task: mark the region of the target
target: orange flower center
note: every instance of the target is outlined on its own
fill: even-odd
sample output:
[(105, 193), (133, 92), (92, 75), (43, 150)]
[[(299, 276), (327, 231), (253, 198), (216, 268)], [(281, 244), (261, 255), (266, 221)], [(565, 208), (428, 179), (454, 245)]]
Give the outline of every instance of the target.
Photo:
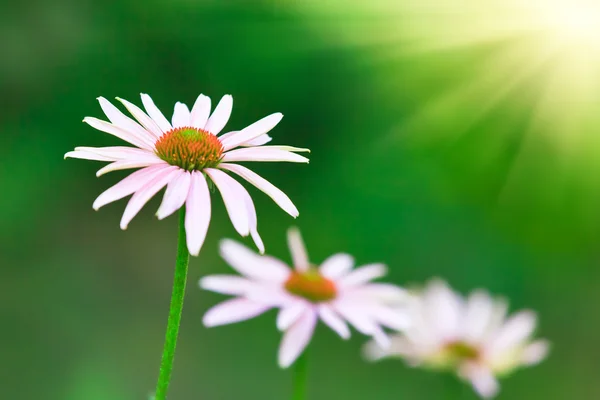
[(158, 157), (170, 164), (177, 166), (185, 170), (190, 171), (196, 170), (200, 171), (206, 168), (214, 167), (218, 165), (223, 155), (223, 147), (220, 141), (215, 135), (203, 130), (191, 127), (179, 127), (171, 130), (158, 139), (155, 145), (155, 151)]
[(306, 271), (293, 271), (285, 283), (285, 289), (292, 294), (302, 297), (314, 303), (324, 302), (335, 298), (337, 294), (337, 290), (334, 282), (322, 276), (316, 268), (311, 268)]

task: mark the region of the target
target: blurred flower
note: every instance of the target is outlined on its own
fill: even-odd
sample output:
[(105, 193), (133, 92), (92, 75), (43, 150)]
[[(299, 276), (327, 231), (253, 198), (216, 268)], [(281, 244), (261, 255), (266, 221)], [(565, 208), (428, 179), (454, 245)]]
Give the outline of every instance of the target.
[(217, 137), (229, 120), (233, 101), (231, 95), (225, 95), (210, 116), (211, 98), (200, 94), (190, 111), (184, 103), (176, 102), (171, 123), (167, 120), (147, 94), (141, 96), (146, 112), (126, 100), (117, 98), (138, 121), (127, 117), (106, 99), (98, 97), (99, 103), (111, 123), (87, 116), (83, 121), (99, 130), (115, 136), (137, 147), (78, 147), (64, 156), (67, 157), (112, 162), (97, 172), (97, 176), (116, 170), (142, 168), (107, 190), (96, 199), (93, 206), (96, 210), (104, 205), (133, 194), (124, 212), (120, 225), (123, 230), (145, 204), (165, 186), (167, 187), (162, 203), (157, 212), (159, 220), (167, 217), (185, 204), (186, 208), (185, 228), (187, 235), (187, 245), (191, 254), (197, 255), (205, 239), (211, 216), (211, 206), (209, 184), (211, 180), (221, 194), (227, 210), (236, 231), (243, 236), (251, 235), (260, 251), (264, 253), (264, 246), (258, 233), (256, 211), (251, 197), (243, 186), (223, 171), (228, 171), (240, 176), (267, 194), (285, 211), (294, 217), (298, 217), (298, 210), (284, 193), (266, 180), (247, 168), (231, 162), (258, 161), (279, 161), (308, 163), (308, 159), (294, 153), (310, 150), (286, 146), (263, 146), (272, 140), (267, 133), (278, 124), (283, 117), (281, 113), (274, 113), (238, 131), (229, 132)]
[(507, 306), (504, 301), (492, 299), (485, 291), (475, 291), (466, 299), (454, 292), (442, 281), (432, 280), (419, 296), (414, 297), (409, 308), (411, 326), (398, 335), (392, 337), (390, 346), (383, 348), (375, 342), (368, 343), (365, 348), (367, 358), (375, 360), (390, 356), (404, 357), (412, 366), (422, 366), (437, 369), (449, 369), (455, 371), (462, 379), (469, 380), (481, 397), (490, 398), (497, 394), (499, 387), (496, 376), (504, 375), (521, 366), (534, 365), (543, 360), (548, 353), (549, 345), (545, 340), (532, 341), (531, 337), (536, 326), (536, 314), (530, 311), (521, 311), (506, 319)]
[(295, 269), (290, 269), (284, 262), (269, 256), (261, 256), (231, 240), (222, 240), (220, 251), (223, 258), (243, 276), (215, 275), (203, 278), (199, 285), (205, 289), (238, 297), (217, 305), (206, 313), (203, 320), (205, 325), (209, 327), (237, 322), (258, 316), (272, 308), (278, 308), (277, 327), (285, 333), (279, 349), (279, 365), (283, 368), (290, 366), (305, 349), (311, 338), (316, 324), (319, 319), (345, 340), (351, 336), (346, 321), (362, 333), (373, 337), (381, 347), (389, 346), (389, 340), (382, 328), (384, 326), (396, 329), (406, 328), (408, 320), (400, 308), (407, 298), (406, 292), (399, 287), (386, 283), (374, 283), (370, 281), (386, 275), (386, 267), (381, 264), (371, 264), (352, 270), (354, 260), (350, 255), (341, 253), (330, 256), (319, 267), (310, 263), (299, 231), (292, 227), (288, 232), (288, 242)]

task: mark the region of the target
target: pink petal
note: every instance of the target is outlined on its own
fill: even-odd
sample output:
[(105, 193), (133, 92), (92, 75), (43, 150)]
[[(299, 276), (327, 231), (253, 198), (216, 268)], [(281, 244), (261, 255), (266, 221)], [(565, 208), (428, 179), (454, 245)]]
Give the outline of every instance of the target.
[(350, 331), (346, 323), (329, 305), (325, 304), (318, 305), (318, 313), (321, 320), (328, 326), (333, 330), (343, 339), (350, 339)]
[(267, 133), (279, 123), (284, 116), (280, 113), (274, 113), (260, 120), (245, 128), (237, 134), (230, 137), (223, 141), (223, 144), (225, 151), (229, 150), (242, 144), (253, 140), (262, 135)]
[(256, 245), (259, 250), (260, 254), (264, 254), (265, 250), (264, 244), (257, 230), (257, 217), (255, 207), (251, 197), (244, 187), (242, 191), (240, 191), (240, 194), (243, 194), (244, 201), (246, 205), (248, 216), (248, 221), (250, 233), (252, 238)]
[(209, 309), (203, 318), (204, 326), (211, 327), (239, 322), (258, 316), (267, 311), (271, 306), (266, 305), (254, 302), (244, 298), (235, 298), (221, 303)]
[(165, 133), (172, 130), (172, 126), (167, 119), (155, 104), (149, 95), (142, 93), (141, 98), (145, 109), (148, 114), (160, 128)]
[(191, 173), (183, 170), (179, 170), (176, 176), (169, 182), (163, 198), (163, 200), (156, 214), (160, 221), (170, 215), (177, 210), (181, 208), (187, 199), (191, 183)]
[(302, 301), (296, 301), (285, 307), (281, 308), (278, 314), (277, 319), (277, 328), (282, 331), (286, 330), (300, 318), (309, 305)]
[(74, 151), (67, 152), (64, 156), (64, 158), (70, 158), (90, 160), (97, 161), (104, 161), (111, 162), (116, 160), (112, 157), (108, 157), (85, 151), (78, 150)]
[(488, 345), (489, 352), (493, 354), (509, 350), (514, 347), (519, 346), (529, 338), (535, 329), (537, 321), (537, 317), (535, 313), (531, 311), (521, 311), (508, 319), (492, 339)]
[(98, 100), (103, 111), (110, 121), (119, 128), (134, 134), (139, 138), (147, 141), (154, 142), (154, 138), (151, 133), (146, 130), (135, 121), (124, 114), (115, 106), (103, 97), (99, 97)]
[(474, 363), (470, 363), (462, 367), (460, 374), (462, 376), (469, 380), (478, 394), (482, 397), (486, 399), (492, 398), (496, 396), (500, 389), (499, 384), (491, 371), (484, 367)]
[(136, 119), (146, 130), (154, 136), (154, 139), (158, 139), (163, 133), (159, 126), (157, 125), (155, 121), (151, 118), (143, 111), (140, 108), (126, 100), (117, 97), (116, 99), (121, 102)]
[(139, 190), (158, 175), (168, 170), (174, 170), (178, 167), (161, 164), (159, 165), (155, 165), (136, 171), (102, 193), (93, 203), (93, 207), (96, 211), (101, 207), (109, 203), (113, 202), (129, 195)]
[(82, 151), (88, 153), (93, 153), (112, 159), (112, 161), (132, 159), (142, 159), (150, 157), (152, 158), (156, 158), (156, 156), (153, 152), (146, 150), (135, 148), (123, 146), (117, 146), (97, 148), (93, 147), (85, 147), (81, 146), (75, 148), (75, 152)]
[(200, 129), (204, 129), (208, 119), (210, 113), (211, 107), (211, 99), (201, 93), (196, 100), (192, 108), (191, 113), (191, 126)]
[(141, 138), (137, 135), (135, 133), (129, 132), (117, 126), (107, 122), (91, 117), (86, 117), (83, 121), (94, 128), (101, 131), (112, 135), (118, 138), (134, 145), (140, 148), (150, 150), (152, 151), (154, 143), (153, 141), (146, 137)]
[(244, 195), (245, 189), (235, 180), (223, 172), (219, 170), (211, 168), (206, 168), (205, 171), (207, 175), (211, 178), (219, 190), (224, 202), (232, 223), (237, 232), (243, 236), (247, 236), (250, 232), (247, 209), (247, 206), (244, 199)]
[(203, 289), (223, 294), (232, 295), (244, 295), (253, 289), (256, 285), (254, 282), (242, 277), (231, 275), (213, 275), (202, 278), (200, 281), (200, 287)]
[(354, 264), (354, 258), (347, 254), (340, 253), (331, 256), (321, 263), (320, 270), (321, 274), (330, 279), (336, 279), (340, 278), (346, 274), (347, 272), (351, 270)]
[(129, 223), (147, 202), (171, 180), (180, 171), (177, 169), (165, 169), (142, 187), (140, 190), (136, 191), (128, 203), (121, 220), (120, 226), (123, 230), (127, 229)]
[(384, 276), (387, 272), (387, 267), (382, 264), (371, 264), (356, 269), (343, 277), (339, 282), (339, 285), (345, 287), (351, 287), (360, 285), (370, 281), (377, 278)]
[(233, 172), (241, 177), (262, 191), (274, 200), (282, 209), (295, 218), (300, 214), (297, 209), (286, 194), (269, 182), (254, 172), (243, 166), (234, 164), (220, 163), (219, 168)]
[(288, 228), (287, 237), (288, 245), (292, 258), (294, 267), (299, 271), (306, 271), (310, 267), (310, 263), (303, 239), (300, 232), (296, 227)]
[(315, 311), (308, 308), (304, 313), (285, 333), (280, 346), (278, 361), (281, 368), (286, 368), (293, 364), (298, 357), (304, 350), (310, 341), (317, 321), (317, 317)]
[(175, 103), (174, 111), (172, 121), (173, 128), (188, 127), (191, 125), (190, 116), (190, 112), (186, 105), (180, 102)]
[(200, 172), (194, 171), (191, 177), (191, 183), (186, 203), (186, 208), (185, 225), (188, 249), (192, 255), (197, 256), (204, 242), (209, 226), (211, 215), (211, 205), (210, 194), (205, 176)]
[(223, 239), (220, 244), (220, 254), (227, 263), (241, 274), (256, 280), (283, 283), (289, 276), (291, 271), (284, 263), (272, 257), (266, 256), (261, 256), (257, 254), (241, 244), (229, 239)]
[(144, 156), (138, 156), (134, 159), (130, 159), (126, 160), (116, 161), (109, 164), (100, 169), (96, 172), (96, 176), (99, 177), (109, 172), (120, 170), (128, 169), (141, 168), (153, 165), (168, 165), (167, 163), (156, 156), (148, 154)]
[(214, 135), (218, 135), (227, 123), (230, 117), (232, 110), (233, 100), (231, 95), (226, 95), (222, 97), (206, 124), (204, 130), (214, 134)]
[(291, 152), (277, 149), (269, 149), (264, 146), (259, 147), (243, 148), (229, 151), (224, 154), (222, 161), (225, 162), (241, 162), (245, 161), (252, 162), (256, 161), (263, 162), (285, 162), (306, 163), (310, 162), (307, 158)]

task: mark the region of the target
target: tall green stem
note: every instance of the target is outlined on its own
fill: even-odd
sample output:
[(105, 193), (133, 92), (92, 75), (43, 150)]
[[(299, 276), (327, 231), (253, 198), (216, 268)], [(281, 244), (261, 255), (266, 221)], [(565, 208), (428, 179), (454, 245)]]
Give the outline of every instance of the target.
[(307, 386), (308, 370), (307, 353), (308, 349), (305, 349), (302, 355), (298, 358), (294, 364), (293, 369), (293, 391), (292, 400), (306, 400), (307, 396)]
[(166, 335), (155, 396), (155, 400), (165, 400), (171, 376), (182, 311), (184, 299), (189, 259), (189, 253), (186, 242), (185, 221), (185, 208), (180, 209), (178, 246), (173, 288), (167, 327)]

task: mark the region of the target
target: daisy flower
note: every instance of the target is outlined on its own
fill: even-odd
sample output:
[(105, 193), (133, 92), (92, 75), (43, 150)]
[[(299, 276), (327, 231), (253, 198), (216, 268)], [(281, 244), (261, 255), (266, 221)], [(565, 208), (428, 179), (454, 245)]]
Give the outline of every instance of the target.
[(237, 297), (216, 305), (205, 314), (203, 321), (207, 327), (233, 323), (255, 317), (273, 308), (279, 309), (277, 320), (277, 328), (285, 333), (280, 345), (278, 360), (281, 367), (285, 368), (293, 364), (309, 343), (319, 319), (344, 339), (351, 337), (348, 323), (361, 333), (372, 336), (383, 348), (390, 343), (382, 327), (398, 329), (406, 328), (407, 320), (400, 308), (408, 294), (402, 289), (389, 283), (375, 283), (370, 281), (386, 275), (386, 267), (381, 264), (371, 264), (353, 270), (354, 260), (350, 255), (341, 253), (330, 256), (318, 267), (309, 261), (299, 230), (292, 228), (288, 232), (288, 243), (294, 267), (290, 268), (284, 262), (272, 257), (259, 255), (235, 241), (226, 239), (221, 242), (220, 255), (243, 276), (217, 275), (205, 277), (199, 283), (204, 289)]
[(404, 357), (411, 366), (422, 366), (437, 369), (448, 369), (456, 372), (460, 378), (469, 381), (480, 396), (486, 398), (494, 397), (500, 389), (496, 377), (504, 375), (522, 366), (534, 365), (542, 361), (548, 353), (549, 345), (546, 340), (531, 340), (536, 324), (536, 314), (531, 311), (520, 311), (507, 318), (507, 305), (503, 300), (493, 300), (487, 292), (480, 290), (474, 291), (466, 299), (453, 291), (443, 281), (433, 280), (428, 284), (420, 295), (414, 298), (409, 309), (412, 325), (400, 334), (392, 337), (390, 346), (383, 348), (375, 342), (368, 343), (365, 349), (367, 358), (374, 360), (392, 356)]
[(73, 151), (66, 153), (65, 157), (110, 162), (97, 172), (97, 176), (116, 170), (140, 168), (99, 196), (92, 205), (96, 210), (107, 204), (133, 194), (123, 214), (120, 225), (123, 230), (147, 202), (163, 188), (167, 187), (161, 204), (156, 214), (159, 219), (163, 219), (185, 205), (185, 228), (187, 235), (187, 246), (191, 254), (198, 255), (206, 236), (211, 216), (211, 203), (209, 187), (213, 184), (220, 192), (235, 230), (242, 236), (251, 235), (260, 251), (264, 253), (264, 245), (257, 231), (257, 219), (254, 204), (247, 190), (229, 174), (237, 175), (267, 194), (285, 211), (294, 217), (298, 217), (298, 210), (284, 193), (262, 177), (236, 162), (275, 161), (307, 163), (308, 159), (295, 153), (310, 150), (286, 146), (264, 145), (272, 140), (267, 133), (277, 125), (283, 117), (281, 113), (271, 114), (239, 131), (233, 131), (219, 135), (229, 120), (233, 103), (232, 96), (225, 94), (211, 114), (211, 99), (203, 94), (199, 95), (191, 110), (184, 103), (176, 102), (171, 122), (166, 118), (147, 94), (140, 94), (145, 111), (125, 100), (117, 98), (136, 120), (129, 118), (102, 96), (98, 98), (101, 108), (110, 122), (87, 116), (83, 121), (94, 128), (117, 137), (136, 147), (122, 146), (96, 148), (92, 147), (78, 147)]

